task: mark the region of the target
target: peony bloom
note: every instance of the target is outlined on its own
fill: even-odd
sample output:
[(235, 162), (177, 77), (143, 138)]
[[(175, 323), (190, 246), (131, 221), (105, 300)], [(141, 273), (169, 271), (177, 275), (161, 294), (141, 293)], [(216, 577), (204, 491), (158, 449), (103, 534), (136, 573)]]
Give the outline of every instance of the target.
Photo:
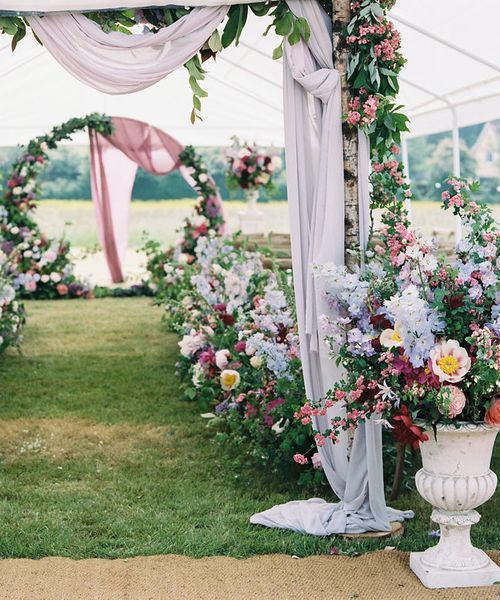
[(58, 283), (60, 282), (62, 278), (59, 272), (52, 272), (50, 275), (51, 282)]
[(394, 330), (390, 328), (386, 329), (381, 333), (380, 337), (380, 341), (381, 345), (388, 348), (397, 347), (402, 347), (403, 343), (398, 330), (397, 325)]
[(444, 391), (446, 390), (450, 395), (446, 394), (446, 400), (450, 402), (448, 406), (438, 406), (439, 411), (446, 416), (450, 418), (454, 418), (463, 412), (466, 402), (466, 398), (464, 393), (461, 389), (456, 386), (452, 385), (446, 385), (441, 389)]
[(225, 349), (221, 350), (220, 350), (215, 353), (215, 362), (217, 366), (220, 370), (224, 370), (228, 364), (229, 360), (230, 354), (229, 350)]
[(228, 369), (221, 372), (220, 379), (222, 388), (226, 391), (230, 391), (234, 389), (239, 385), (240, 381), (240, 374), (234, 370)]
[(201, 332), (196, 332), (196, 330), (191, 330), (190, 335), (184, 335), (181, 341), (178, 343), (180, 350), (181, 355), (187, 358), (191, 357), (194, 354), (199, 350), (206, 344), (207, 340), (206, 336)]
[(497, 398), (490, 407), (487, 411), (484, 419), (487, 424), (493, 427), (500, 427), (500, 398)]
[(433, 348), (430, 352), (430, 357), (433, 371), (439, 378), (440, 382), (458, 383), (465, 377), (471, 366), (471, 360), (465, 349), (460, 346), (458, 341), (454, 340), (446, 340)]

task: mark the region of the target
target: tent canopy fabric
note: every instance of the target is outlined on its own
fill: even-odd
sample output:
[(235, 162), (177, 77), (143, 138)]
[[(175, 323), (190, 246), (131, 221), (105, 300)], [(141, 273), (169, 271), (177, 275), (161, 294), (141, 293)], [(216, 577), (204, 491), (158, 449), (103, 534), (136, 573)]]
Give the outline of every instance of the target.
[[(272, 31), (265, 37), (261, 36), (270, 19), (250, 16), (239, 46), (226, 49), (215, 62), (206, 63), (208, 75), (203, 85), (210, 95), (203, 102), (203, 122), (192, 126), (189, 122), (191, 94), (186, 75), (181, 69), (152, 88), (129, 96), (111, 97), (88, 88), (71, 78), (31, 36), (21, 42), (12, 54), (7, 36), (0, 37), (0, 84), (4, 92), (0, 101), (0, 146), (21, 143), (74, 115), (96, 111), (128, 116), (153, 123), (188, 143), (199, 145), (218, 145), (226, 143), (233, 134), (265, 144), (283, 144), (281, 65), (270, 56), (280, 40)], [(496, 0), (482, 0), (480, 10), (472, 10), (467, 0), (398, 0), (392, 12), (402, 36), (406, 66), (402, 72), (400, 100), (411, 119), (411, 136), (451, 130), (453, 122), (453, 106), (460, 127), (500, 118), (500, 45), (497, 41), (496, 25), (500, 19), (500, 3)], [(154, 0), (25, 0), (0, 0), (0, 10), (51, 11), (65, 9), (129, 6), (154, 5)], [(241, 2), (237, 0), (192, 0), (181, 4), (203, 5)]]

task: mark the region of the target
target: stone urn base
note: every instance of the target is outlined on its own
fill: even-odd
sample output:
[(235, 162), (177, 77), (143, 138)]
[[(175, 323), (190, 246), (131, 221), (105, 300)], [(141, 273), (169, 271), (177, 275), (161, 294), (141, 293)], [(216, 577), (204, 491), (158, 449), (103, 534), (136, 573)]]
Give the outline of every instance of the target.
[(430, 440), (420, 444), (423, 468), (416, 474), (416, 485), (419, 492), (433, 507), (432, 520), (439, 524), (441, 534), (439, 543), (423, 552), (410, 553), (410, 567), (427, 588), (443, 588), (488, 586), (500, 581), (500, 569), (483, 551), (472, 546), (470, 538), (470, 527), (480, 521), (480, 514), (474, 509), (488, 500), (494, 493), (498, 477), (490, 470), (491, 456), (497, 430), (482, 424), (463, 424), (458, 427), (438, 424), (436, 436), (431, 428), (426, 432)]
[(247, 202), (247, 206), (245, 211), (238, 211), (239, 223), (239, 227), (241, 232), (246, 235), (259, 234), (263, 233), (264, 217), (263, 212), (258, 210), (257, 206), (257, 202), (259, 195), (259, 191), (254, 189), (252, 190), (248, 190), (246, 194)]

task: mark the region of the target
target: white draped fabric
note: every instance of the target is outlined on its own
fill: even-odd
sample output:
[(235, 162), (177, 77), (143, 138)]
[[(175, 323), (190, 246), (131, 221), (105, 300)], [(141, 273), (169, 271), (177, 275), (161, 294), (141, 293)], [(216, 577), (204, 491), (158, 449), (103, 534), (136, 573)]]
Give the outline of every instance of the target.
[(70, 11), (75, 12), (118, 9), (126, 7), (131, 8), (156, 7), (164, 7), (170, 4), (180, 4), (184, 6), (200, 7), (203, 6), (216, 6), (236, 4), (248, 4), (250, 0), (189, 0), (186, 2), (167, 2), (167, 0), (43, 0), (0, 0), (0, 11), (12, 11), (22, 13), (44, 13)]
[[(306, 18), (311, 29), (311, 40), (293, 45), (285, 44), (284, 77), (285, 138), (293, 268), (302, 361), (307, 397), (318, 401), (339, 377), (340, 373), (329, 356), (318, 327), (318, 316), (329, 312), (320, 281), (312, 278), (312, 265), (329, 262), (344, 264), (344, 186), (342, 145), (340, 80), (338, 72), (333, 68), (331, 22), (317, 3), (300, 0), (287, 0), (295, 15)], [(346, 532), (390, 531), (390, 520), (402, 520), (412, 517), (414, 513), (389, 510), (385, 504), (383, 480), (381, 430), (379, 425), (369, 422), (356, 432), (350, 458), (347, 451), (348, 440), (345, 434), (335, 445), (329, 440), (319, 450), (326, 476), (340, 503), (330, 504), (318, 499), (294, 502), (274, 507), (251, 518), (252, 523), (318, 535)], [(369, 215), (369, 150), (366, 137), (360, 134), (358, 163), (361, 245), (367, 241)], [(329, 419), (343, 410), (337, 405), (324, 417), (318, 417), (315, 424), (320, 431), (329, 428)]]
[(149, 87), (177, 69), (194, 56), (226, 16), (229, 6), (219, 6), (196, 9), (170, 26), (161, 30), (156, 34), (150, 32), (140, 35), (127, 35), (117, 32), (104, 33), (96, 23), (77, 13), (62, 13), (49, 16), (29, 16), (28, 20), (33, 30), (47, 49), (64, 68), (82, 82), (102, 92), (110, 94), (125, 94), (135, 92)]
[[(293, 45), (285, 44), (285, 121), (287, 170), (295, 288), (305, 384), (308, 398), (318, 400), (340, 375), (329, 358), (318, 328), (318, 315), (328, 311), (320, 282), (312, 278), (312, 265), (331, 261), (342, 265), (344, 257), (344, 200), (340, 89), (339, 76), (333, 67), (331, 33), (329, 20), (317, 2), (310, 0), (287, 0), (294, 13), (307, 19), (311, 29), (311, 40)], [(84, 16), (70, 13), (29, 18), (29, 22), (46, 47), (63, 66), (82, 81), (106, 93), (128, 93), (148, 87), (181, 65), (200, 48), (227, 13), (228, 3), (202, 1), (212, 7), (196, 9), (176, 23), (158, 33), (129, 36), (119, 33), (105, 34)], [(371, 422), (357, 430), (349, 460), (346, 436), (336, 446), (329, 442), (319, 450), (330, 486), (341, 501), (333, 505), (317, 499), (285, 504), (253, 516), (250, 522), (320, 535), (344, 532), (385, 531), (390, 529), (390, 520), (402, 520), (413, 515), (386, 508), (384, 499), (380, 427)], [(360, 136), (359, 170), (360, 182), (361, 242), (365, 241), (368, 228), (368, 145), (365, 136)], [(316, 424), (320, 430), (327, 428), (329, 415), (318, 420)], [(196, 5), (202, 3), (191, 0), (181, 4)]]

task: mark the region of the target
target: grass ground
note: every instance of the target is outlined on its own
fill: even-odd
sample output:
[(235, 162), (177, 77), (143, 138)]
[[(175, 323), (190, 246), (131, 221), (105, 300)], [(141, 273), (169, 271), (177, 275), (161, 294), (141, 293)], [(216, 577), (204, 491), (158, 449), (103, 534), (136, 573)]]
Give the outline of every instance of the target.
[[(154, 202), (134, 201), (131, 206), (129, 233), (131, 247), (137, 248), (142, 245), (143, 232), (147, 231), (150, 237), (166, 244), (174, 243), (178, 236), (176, 232), (185, 217), (192, 212), (193, 200), (169, 200)], [(41, 203), (37, 213), (37, 218), (44, 232), (55, 237), (65, 232), (73, 245), (90, 248), (96, 245), (98, 241), (92, 202), (57, 200), (46, 200)], [(453, 216), (440, 210), (438, 202), (421, 201), (412, 203), (413, 217), (416, 225), (429, 237), (435, 227), (442, 229), (455, 229)], [(277, 201), (259, 205), (265, 215), (264, 224), (266, 233), (272, 231), (280, 233), (289, 233), (287, 203)], [(240, 202), (226, 202), (224, 206), (227, 220), (233, 232), (239, 228), (238, 212), (244, 209), (244, 204)], [(500, 204), (492, 205), (496, 218), (500, 223)]]
[[(381, 548), (389, 543), (403, 550), (421, 550), (429, 544), (428, 529), (430, 509), (416, 493), (405, 496), (396, 506), (416, 509), (416, 518), (408, 524), (406, 535), (398, 540), (349, 542), (271, 530), (248, 524), (249, 515), (277, 503), (309, 496), (289, 482), (280, 482), (250, 468), (240, 473), (221, 458), (194, 406), (182, 400), (174, 371), (178, 340), (160, 329), (161, 311), (145, 299), (28, 302), (29, 319), (21, 355), (11, 351), (0, 360), (0, 523), (0, 557), (39, 557), (53, 555), (72, 557), (114, 557), (174, 553), (193, 556), (228, 555), (239, 557), (268, 553), (308, 554), (327, 553), (332, 544), (353, 551)], [(485, 519), (473, 529), (475, 542), (485, 548), (499, 548), (499, 531), (494, 525), (499, 503), (491, 501), (481, 509)]]

